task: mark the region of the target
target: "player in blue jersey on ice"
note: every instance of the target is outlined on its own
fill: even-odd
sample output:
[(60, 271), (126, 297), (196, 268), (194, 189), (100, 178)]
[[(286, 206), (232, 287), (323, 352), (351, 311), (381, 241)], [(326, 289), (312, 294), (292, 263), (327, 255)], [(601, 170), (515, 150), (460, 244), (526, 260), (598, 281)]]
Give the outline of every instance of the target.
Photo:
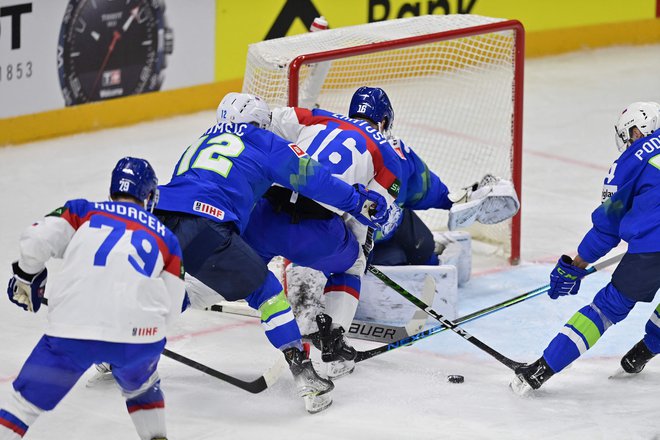
[[(253, 95), (230, 92), (220, 103), (217, 113), (218, 123), (209, 129), (185, 151), (175, 168), (171, 181), (160, 188), (158, 215), (179, 238), (190, 279), (187, 289), (193, 307), (202, 308), (224, 299), (231, 301), (246, 299), (251, 307), (261, 312), (261, 320), (269, 341), (284, 353), (309, 412), (319, 412), (331, 403), (328, 393), (333, 387), (332, 382), (318, 376), (303, 348), (299, 329), (279, 281), (253, 249), (242, 238), (254, 205), (274, 182), (287, 188), (343, 210), (359, 221), (376, 228), (386, 219), (386, 203), (383, 197), (361, 185), (352, 186), (332, 176), (327, 170), (298, 147), (266, 130), (271, 120), (270, 110), (264, 101)], [(264, 232), (268, 233), (271, 226), (264, 224)]]
[[(20, 439), (40, 415), (55, 408), (87, 369), (94, 363), (107, 362), (126, 400), (126, 406), (141, 440), (165, 440), (164, 399), (156, 369), (169, 325), (181, 312), (185, 291), (180, 247), (175, 236), (150, 212), (158, 196), (156, 175), (147, 160), (127, 157), (120, 160), (112, 172), (109, 202), (95, 202), (80, 199), (70, 201), (24, 231), (20, 238), (20, 257), (12, 266), (14, 274), (8, 285), (9, 300), (28, 311), (38, 312), (45, 287), (48, 295), (48, 327), (13, 383), (13, 391), (10, 401), (0, 409), (0, 440)], [(44, 264), (52, 258), (63, 258), (62, 269), (46, 283), (47, 272)]]
[[(561, 371), (594, 345), (609, 327), (625, 319), (637, 302), (651, 302), (660, 287), (660, 129), (660, 105), (653, 102), (635, 102), (625, 109), (615, 125), (617, 145), (622, 153), (612, 166), (604, 182), (602, 204), (592, 212), (593, 225), (578, 247), (578, 255), (572, 259), (566, 255), (562, 256), (550, 276), (551, 285), (549, 294), (552, 299), (565, 295), (578, 293), (581, 278), (586, 274), (586, 267), (606, 254), (623, 240), (628, 243), (628, 250), (614, 272), (611, 281), (596, 294), (592, 302), (575, 313), (544, 351), (543, 356), (533, 363), (519, 368), (511, 384), (512, 389), (520, 395), (540, 387), (553, 375)], [(640, 372), (648, 361), (660, 352), (660, 305), (646, 324), (646, 335), (621, 360), (622, 374), (635, 374)]]
[[(454, 203), (449, 197), (449, 191), (437, 175), (431, 172), (419, 156), (399, 139), (391, 135), (395, 113), (384, 89), (373, 87), (359, 87), (352, 96), (348, 116), (319, 109), (310, 110), (296, 107), (273, 108), (270, 130), (286, 139), (293, 141), (337, 177), (351, 184), (362, 184), (384, 196), (390, 204), (388, 221), (384, 229), (394, 229), (399, 221), (400, 205), (413, 209), (437, 208), (451, 210), (452, 219), (463, 224), (473, 221), (485, 200), (501, 194), (493, 184), (480, 200), (476, 191), (469, 200), (473, 203)], [(341, 212), (279, 186), (273, 186), (255, 206), (245, 235), (246, 239), (266, 261), (280, 255), (301, 266), (311, 267), (324, 273), (327, 279), (324, 289), (325, 313), (315, 317), (320, 329), (313, 339), (322, 351), (322, 358), (327, 364), (327, 375), (337, 377), (353, 371), (356, 350), (347, 344), (344, 334), (354, 317), (360, 294), (361, 280), (366, 268), (367, 255), (371, 247), (371, 231)], [(518, 210), (504, 212), (505, 207), (492, 201), (489, 211), (496, 222), (498, 214), (508, 218)]]

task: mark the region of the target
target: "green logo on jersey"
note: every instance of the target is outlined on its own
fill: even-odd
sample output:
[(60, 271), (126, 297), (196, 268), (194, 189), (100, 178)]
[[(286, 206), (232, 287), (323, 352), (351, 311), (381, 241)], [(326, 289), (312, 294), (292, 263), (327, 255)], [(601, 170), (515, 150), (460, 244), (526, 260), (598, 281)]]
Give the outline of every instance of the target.
[(45, 216), (47, 217), (52, 216), (57, 217), (61, 217), (68, 209), (65, 207), (61, 207), (56, 209), (50, 213)]
[(388, 189), (388, 193), (394, 197), (395, 198), (397, 198), (399, 194), (400, 190), (400, 181), (399, 179), (395, 179), (395, 180)]

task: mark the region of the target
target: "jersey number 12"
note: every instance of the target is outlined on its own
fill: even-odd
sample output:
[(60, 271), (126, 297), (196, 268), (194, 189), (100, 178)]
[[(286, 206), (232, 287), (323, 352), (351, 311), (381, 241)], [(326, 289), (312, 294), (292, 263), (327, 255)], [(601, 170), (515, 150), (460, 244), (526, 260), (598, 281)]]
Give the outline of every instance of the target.
[(227, 158), (239, 156), (245, 148), (244, 144), (240, 137), (229, 133), (225, 133), (208, 139), (208, 136), (202, 136), (197, 143), (190, 145), (184, 154), (179, 163), (176, 174), (179, 175), (189, 170), (190, 168), (203, 169), (217, 173), (226, 178), (228, 175), (233, 165), (232, 161)]

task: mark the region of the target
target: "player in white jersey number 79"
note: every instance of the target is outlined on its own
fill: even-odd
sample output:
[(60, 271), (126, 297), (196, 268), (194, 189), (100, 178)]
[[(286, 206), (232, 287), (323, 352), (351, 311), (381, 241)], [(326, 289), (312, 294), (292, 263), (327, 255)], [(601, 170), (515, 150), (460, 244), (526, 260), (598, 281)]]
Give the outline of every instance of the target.
[(10, 301), (27, 311), (37, 312), (40, 308), (47, 277), (45, 263), (52, 258), (63, 258), (62, 269), (49, 280), (47, 287), (49, 323), (44, 335), (31, 353), (14, 382), (10, 399), (0, 410), (0, 440), (19, 440), (43, 412), (53, 410), (92, 364), (106, 362), (112, 365), (112, 372), (126, 400), (126, 406), (141, 440), (164, 440), (167, 435), (164, 418), (164, 400), (156, 367), (164, 347), (167, 328), (182, 310), (185, 293), (181, 252), (177, 238), (150, 211), (158, 198), (157, 177), (147, 160), (127, 157), (120, 160), (112, 171), (109, 202), (91, 202), (81, 199), (70, 201), (24, 231), (20, 238), (19, 260), (12, 265), (13, 273), (7, 291)]

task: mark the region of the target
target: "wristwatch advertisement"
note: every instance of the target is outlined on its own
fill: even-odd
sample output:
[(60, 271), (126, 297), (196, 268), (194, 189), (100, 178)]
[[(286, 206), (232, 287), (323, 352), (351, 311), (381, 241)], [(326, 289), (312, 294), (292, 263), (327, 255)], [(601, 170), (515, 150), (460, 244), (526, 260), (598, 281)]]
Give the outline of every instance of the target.
[(0, 119), (54, 110), (65, 107), (109, 100), (128, 96), (207, 84), (215, 81), (215, 0), (0, 0)]
[(96, 0), (70, 0), (66, 8), (59, 36), (59, 43), (57, 48), (59, 79), (66, 106), (160, 90), (164, 78), (167, 58), (173, 51), (173, 30), (167, 26), (164, 0), (138, 0), (118, 1)]

